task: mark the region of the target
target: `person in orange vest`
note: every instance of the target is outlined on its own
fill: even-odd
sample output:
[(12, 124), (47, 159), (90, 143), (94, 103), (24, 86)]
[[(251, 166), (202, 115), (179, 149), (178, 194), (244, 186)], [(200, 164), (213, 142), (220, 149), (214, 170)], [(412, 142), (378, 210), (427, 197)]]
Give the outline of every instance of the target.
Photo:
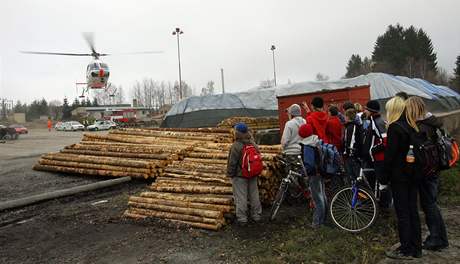
[(50, 118), (49, 118), (47, 122), (47, 126), (50, 133), (51, 132), (52, 122)]

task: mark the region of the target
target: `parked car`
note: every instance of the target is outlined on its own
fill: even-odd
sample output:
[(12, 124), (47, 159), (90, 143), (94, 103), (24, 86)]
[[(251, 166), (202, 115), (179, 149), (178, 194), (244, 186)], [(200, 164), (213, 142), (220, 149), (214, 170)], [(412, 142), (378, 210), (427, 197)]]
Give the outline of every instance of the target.
[(77, 130), (84, 131), (85, 129), (85, 127), (80, 123), (76, 121), (68, 121), (70, 122), (65, 122), (63, 125), (64, 131), (79, 131)]
[(18, 134), (28, 134), (28, 130), (25, 126), (18, 124), (14, 124), (9, 126), (10, 128), (14, 128)]
[(118, 126), (119, 125), (115, 122), (111, 120), (106, 121), (110, 124), (111, 128), (112, 129), (116, 129)]
[(18, 139), (19, 135), (14, 128), (7, 127), (3, 125), (0, 125), (0, 140), (7, 140), (14, 139)]
[(111, 129), (113, 125), (110, 121), (100, 120), (98, 121), (96, 121), (93, 125), (89, 125), (87, 128), (88, 130), (93, 131), (103, 130), (107, 130)]
[(57, 122), (54, 127), (56, 129), (54, 130), (60, 131), (64, 130), (64, 122)]

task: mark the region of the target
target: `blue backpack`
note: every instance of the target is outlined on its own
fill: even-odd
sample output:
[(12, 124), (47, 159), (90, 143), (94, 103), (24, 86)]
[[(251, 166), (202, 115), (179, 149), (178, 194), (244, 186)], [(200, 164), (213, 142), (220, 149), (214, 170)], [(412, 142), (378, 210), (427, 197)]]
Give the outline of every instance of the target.
[(307, 145), (302, 145), (302, 157), (303, 163), (308, 175), (313, 175), (317, 173), (319, 165), (319, 156), (318, 149), (315, 147)]
[(319, 164), (320, 168), (319, 169), (321, 173), (326, 174), (337, 174), (340, 170), (342, 166), (341, 165), (341, 159), (340, 154), (337, 149), (335, 145), (326, 143), (324, 143), (321, 139), (318, 146), (319, 158)]

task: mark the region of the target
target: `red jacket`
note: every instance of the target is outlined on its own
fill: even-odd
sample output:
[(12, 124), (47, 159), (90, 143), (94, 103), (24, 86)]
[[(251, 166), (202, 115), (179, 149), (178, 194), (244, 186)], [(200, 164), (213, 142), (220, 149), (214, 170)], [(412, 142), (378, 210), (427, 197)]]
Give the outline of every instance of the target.
[(342, 144), (343, 126), (338, 116), (330, 116), (327, 122), (326, 129), (326, 135), (328, 142), (329, 143), (335, 145), (341, 154), (342, 152)]
[(328, 116), (325, 112), (321, 112), (315, 111), (316, 112), (311, 112), (307, 113), (306, 117), (307, 123), (312, 125), (313, 129), (313, 134), (315, 134), (316, 135), (326, 143), (329, 143), (326, 134), (326, 128), (328, 117)]

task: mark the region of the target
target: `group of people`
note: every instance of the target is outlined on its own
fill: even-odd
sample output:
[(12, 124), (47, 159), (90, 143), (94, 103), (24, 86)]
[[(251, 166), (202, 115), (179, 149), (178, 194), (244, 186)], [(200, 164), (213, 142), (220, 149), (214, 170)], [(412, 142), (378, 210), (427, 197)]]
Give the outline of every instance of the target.
[[(429, 250), (439, 250), (449, 247), (445, 225), (437, 203), (439, 172), (435, 172), (428, 177), (424, 176), (410, 164), (412, 152), (411, 137), (415, 134), (422, 134), (429, 139), (435, 140), (436, 130), (442, 126), (442, 122), (427, 111), (424, 101), (420, 97), (406, 95), (402, 91), (386, 103), (386, 121), (381, 114), (380, 102), (371, 99), (363, 108), (359, 103), (345, 102), (340, 108), (336, 105), (329, 105), (325, 111), (324, 100), (320, 97), (313, 98), (310, 103), (294, 104), (286, 109), (289, 120), (285, 125), (282, 135), (281, 142), (284, 157), (288, 163), (295, 164), (301, 155), (303, 145), (314, 145), (323, 142), (334, 145), (341, 155), (346, 175), (356, 179), (362, 171), (366, 171), (366, 177), (371, 185), (379, 185), (380, 195), (380, 207), (389, 210), (394, 207), (397, 218), (400, 247), (387, 253), (388, 257), (402, 259), (422, 256), (422, 248)], [(262, 211), (259, 199), (256, 178), (242, 178), (241, 165), (243, 145), (250, 144), (257, 145), (252, 141), (247, 127), (243, 122), (235, 125), (236, 140), (230, 150), (226, 174), (231, 177), (235, 201), (237, 222), (245, 226), (251, 219), (256, 222), (260, 221)], [(314, 206), (312, 227), (317, 228), (326, 223), (327, 203), (324, 182), (324, 175), (319, 172), (309, 175), (309, 186)], [(429, 234), (422, 244), (420, 219), (418, 212), (418, 196), (425, 216)], [(250, 211), (248, 216), (248, 200), (250, 205)]]

